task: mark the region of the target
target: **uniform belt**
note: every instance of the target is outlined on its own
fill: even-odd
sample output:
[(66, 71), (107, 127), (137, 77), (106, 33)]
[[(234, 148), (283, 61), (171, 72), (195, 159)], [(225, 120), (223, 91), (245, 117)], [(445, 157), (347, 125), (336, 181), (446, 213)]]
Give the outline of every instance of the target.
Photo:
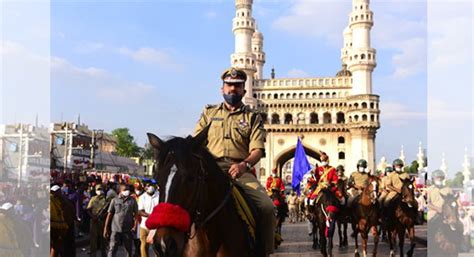
[(243, 159), (238, 159), (226, 157), (222, 157), (215, 160), (219, 162), (224, 162), (239, 163), (243, 161)]

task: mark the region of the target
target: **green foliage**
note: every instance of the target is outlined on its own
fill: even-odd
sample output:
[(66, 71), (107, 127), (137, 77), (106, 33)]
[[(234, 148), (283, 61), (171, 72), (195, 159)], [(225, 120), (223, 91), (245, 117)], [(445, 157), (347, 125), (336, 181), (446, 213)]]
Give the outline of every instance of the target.
[(415, 160), (414, 162), (413, 160), (409, 168), (409, 173), (413, 174), (417, 174), (418, 172), (419, 165), (417, 161)]
[(112, 134), (115, 138), (117, 142), (117, 146), (116, 151), (119, 156), (128, 157), (136, 157), (140, 156), (140, 148), (136, 143), (133, 136), (130, 133), (128, 128), (117, 128), (112, 131)]
[(464, 176), (463, 175), (461, 171), (460, 171), (456, 173), (454, 178), (446, 180), (446, 184), (451, 187), (462, 187), (463, 185)]

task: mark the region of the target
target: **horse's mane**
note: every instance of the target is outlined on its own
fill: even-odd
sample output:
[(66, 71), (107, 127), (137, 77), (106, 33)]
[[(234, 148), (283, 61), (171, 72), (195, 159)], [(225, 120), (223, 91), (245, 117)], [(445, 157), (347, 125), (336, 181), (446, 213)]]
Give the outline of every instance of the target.
[[(199, 145), (193, 146), (193, 137), (189, 136), (185, 138), (174, 136), (167, 138), (160, 150), (159, 155), (154, 157), (159, 163), (163, 163), (170, 152), (172, 152), (175, 157), (177, 162), (184, 163), (189, 162), (190, 155), (194, 155), (198, 157), (202, 160), (207, 173), (217, 177), (218, 180), (225, 182), (229, 180), (229, 177), (225, 175), (225, 173), (221, 171), (215, 160), (213, 156), (204, 145)], [(156, 177), (156, 173), (154, 176)]]

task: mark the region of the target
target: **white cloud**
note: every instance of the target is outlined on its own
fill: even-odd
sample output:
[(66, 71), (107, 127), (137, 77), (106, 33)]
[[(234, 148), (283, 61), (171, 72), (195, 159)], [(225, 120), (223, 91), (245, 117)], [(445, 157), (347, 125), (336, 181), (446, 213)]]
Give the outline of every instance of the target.
[(309, 77), (309, 74), (302, 70), (293, 68), (289, 71), (288, 72), (288, 77), (291, 78), (302, 78)]
[(400, 52), (392, 56), (392, 61), (395, 67), (395, 71), (391, 74), (394, 79), (401, 79), (427, 71), (426, 70), (426, 42), (425, 38), (411, 38), (399, 43)]
[(50, 113), (50, 75), (49, 64), (50, 66), (49, 54), (42, 54), (48, 49), (35, 49), (15, 41), (5, 40), (0, 45), (0, 76), (2, 81), (0, 83), (0, 123), (27, 122), (32, 122), (35, 118), (35, 114), (38, 114), (40, 123), (48, 125)]
[[(400, 79), (415, 75), (426, 70), (426, 6), (424, 1), (419, 1), (415, 4), (410, 1), (393, 1), (372, 4), (371, 8), (374, 12), (374, 26), (372, 30), (373, 40), (373, 47), (380, 49), (392, 49), (396, 52), (392, 57), (392, 63), (394, 70), (390, 77), (396, 79)], [(351, 10), (351, 6), (350, 2), (342, 2), (340, 1), (332, 2), (324, 0), (295, 0), (287, 13), (277, 18), (273, 24), (274, 28), (292, 33), (299, 36), (311, 37), (324, 40), (335, 47), (342, 47), (342, 34), (344, 27), (348, 26), (349, 22), (347, 18)]]
[(465, 106), (459, 106), (461, 105), (456, 106), (452, 103), (449, 103), (443, 99), (430, 97), (428, 100), (428, 107), (429, 105), (428, 114), (428, 119), (431, 121), (456, 121), (458, 122), (454, 127), (458, 126), (460, 121), (464, 123), (470, 120), (474, 120), (474, 110), (466, 108)]
[(122, 47), (118, 49), (119, 53), (134, 60), (135, 61), (147, 64), (154, 64), (158, 65), (163, 68), (179, 68), (179, 65), (174, 61), (169, 52), (169, 51), (161, 50), (149, 47), (142, 47), (136, 50), (130, 49), (126, 47)]
[(206, 18), (210, 20), (212, 20), (216, 18), (217, 17), (217, 13), (214, 11), (209, 11), (204, 14), (205, 18)]
[(75, 46), (73, 50), (77, 53), (84, 54), (89, 54), (97, 51), (104, 48), (104, 44), (99, 42), (81, 42)]
[(382, 123), (387, 122), (395, 126), (401, 126), (408, 125), (410, 121), (415, 120), (421, 120), (426, 119), (426, 113), (412, 110), (407, 106), (403, 104), (395, 102), (381, 102), (380, 105), (381, 114), (380, 115)]
[(51, 57), (51, 65), (52, 77), (54, 82), (53, 84), (66, 90), (66, 92), (71, 92), (75, 90), (79, 90), (83, 92), (91, 92), (90, 96), (96, 98), (96, 102), (123, 103), (136, 103), (142, 100), (151, 93), (155, 92), (155, 87), (151, 85), (138, 81), (130, 81), (113, 74), (103, 69), (92, 67), (79, 67), (74, 65), (62, 58), (56, 57)]
[(276, 29), (283, 30), (296, 35), (309, 37), (322, 38), (332, 44), (342, 44), (342, 32), (344, 27), (347, 26), (348, 19), (346, 18), (350, 10), (350, 5), (343, 2), (332, 2), (324, 0), (295, 0), (288, 13), (278, 18), (274, 21), (273, 26)]

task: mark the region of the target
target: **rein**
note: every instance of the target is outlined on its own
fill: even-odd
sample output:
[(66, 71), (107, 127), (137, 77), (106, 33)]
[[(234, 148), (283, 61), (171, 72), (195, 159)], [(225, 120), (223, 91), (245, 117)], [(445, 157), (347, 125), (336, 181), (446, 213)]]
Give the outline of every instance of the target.
[(204, 187), (208, 174), (204, 168), (202, 156), (196, 154), (192, 154), (199, 159), (200, 165), (200, 172), (198, 176), (198, 184), (196, 196), (197, 200), (197, 206), (192, 216), (192, 220), (194, 221), (195, 227), (195, 234), (188, 233), (188, 239), (193, 239), (196, 235), (198, 230), (203, 227), (208, 222), (219, 213), (228, 201), (232, 193), (233, 182), (231, 182), (229, 189), (224, 198), (218, 206), (218, 207), (213, 210), (210, 214), (206, 216), (204, 220), (201, 223), (201, 217), (202, 213), (201, 210), (203, 198), (202, 195), (202, 191)]

